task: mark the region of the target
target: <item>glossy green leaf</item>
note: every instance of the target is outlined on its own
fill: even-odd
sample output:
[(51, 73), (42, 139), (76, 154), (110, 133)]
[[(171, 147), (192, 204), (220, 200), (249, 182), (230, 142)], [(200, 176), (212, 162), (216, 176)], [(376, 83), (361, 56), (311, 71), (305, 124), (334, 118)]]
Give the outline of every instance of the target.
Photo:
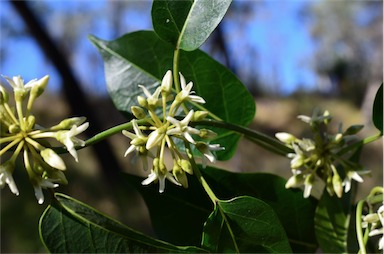
[[(154, 32), (146, 31), (141, 31), (126, 35), (114, 41), (108, 42), (93, 37), (89, 37), (104, 58), (106, 79), (109, 93), (117, 109), (130, 114), (130, 107), (137, 104), (137, 96), (142, 95), (142, 91), (137, 85), (145, 85), (152, 93), (157, 86), (165, 73), (172, 65), (173, 50), (171, 46), (158, 38)], [(188, 82), (193, 81), (193, 89), (208, 102), (202, 107), (224, 121), (245, 126), (251, 122), (255, 113), (255, 104), (253, 98), (240, 81), (229, 70), (200, 50), (190, 52), (181, 52), (179, 68)], [(218, 143), (226, 147), (225, 151), (218, 152), (218, 158), (222, 160), (230, 158), (234, 153), (240, 136), (230, 131), (219, 129), (215, 129), (218, 133), (218, 138), (211, 143)]]
[(242, 196), (226, 201), (219, 201), (216, 206), (214, 211), (209, 217), (204, 227), (202, 243), (203, 247), (214, 253), (287, 253), (291, 252), (290, 246), (283, 228), (273, 209), (269, 205), (262, 201), (252, 197), (246, 196)]
[(204, 0), (173, 1), (171, 0), (154, 0), (152, 8), (152, 21), (154, 29), (158, 36), (164, 40), (171, 43), (174, 47), (188, 51), (194, 50), (200, 47), (206, 40), (221, 21), (230, 5), (231, 0), (212, 0), (208, 1)]
[(55, 194), (56, 199), (45, 211), (40, 220), (40, 234), (42, 240), (49, 251), (55, 253), (131, 253), (180, 252), (204, 252), (204, 250), (193, 247), (178, 247), (165, 242), (160, 241), (135, 231), (120, 223), (104, 215), (83, 203), (62, 194)]
[(320, 247), (324, 253), (348, 253), (347, 247), (348, 231), (349, 224), (350, 220), (350, 216), (348, 208), (348, 205), (350, 197), (350, 193), (344, 194), (343, 198), (341, 199), (336, 196), (330, 196), (326, 190), (324, 192), (316, 210), (315, 219), (315, 231)]
[(376, 95), (373, 106), (373, 111), (372, 115), (373, 119), (373, 122), (376, 128), (382, 133), (383, 133), (383, 83), (382, 83)]
[[(309, 253), (315, 251), (317, 247), (317, 243), (314, 232), (314, 224), (313, 220), (317, 203), (314, 199), (304, 199), (302, 191), (293, 189), (285, 189), (286, 180), (278, 176), (265, 173), (235, 173), (211, 167), (208, 167), (201, 172), (217, 196), (221, 199), (229, 199), (239, 196), (248, 195), (264, 201), (273, 208), (286, 232), (293, 251)], [(126, 175), (125, 179), (135, 186), (143, 196), (149, 209), (155, 231), (161, 239), (179, 245), (197, 245), (200, 241), (203, 224), (208, 217), (213, 208), (212, 204), (204, 191), (194, 176), (189, 177), (189, 189), (184, 189), (168, 182), (164, 194), (158, 194), (158, 185), (148, 186), (141, 186), (142, 178)], [(189, 230), (185, 231), (180, 225), (179, 221), (183, 221)], [(161, 232), (165, 225), (169, 226), (167, 232)]]

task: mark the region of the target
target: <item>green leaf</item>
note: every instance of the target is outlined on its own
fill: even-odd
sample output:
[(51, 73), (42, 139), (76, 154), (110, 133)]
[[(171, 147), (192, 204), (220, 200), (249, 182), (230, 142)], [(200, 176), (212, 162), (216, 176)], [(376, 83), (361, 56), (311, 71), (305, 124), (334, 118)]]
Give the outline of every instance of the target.
[(290, 246), (283, 228), (278, 218), (272, 208), (264, 202), (255, 198), (246, 196), (237, 197), (228, 201), (219, 201), (216, 206), (214, 211), (209, 217), (204, 227), (202, 245), (210, 251), (217, 253), (231, 252), (238, 253), (287, 253), (291, 252)]
[(285, 189), (286, 180), (279, 176), (267, 173), (235, 173), (210, 167), (207, 167), (207, 169), (202, 171), (205, 178), (218, 197), (221, 199), (229, 199), (238, 196), (246, 195), (254, 197), (264, 201), (273, 208), (286, 232), (292, 249), (295, 253), (302, 252), (308, 253), (313, 252), (317, 249), (317, 243), (314, 232), (314, 224), (313, 220), (317, 203), (313, 198), (304, 199), (302, 191), (295, 189)]
[(160, 38), (172, 44), (176, 48), (191, 51), (200, 47), (206, 40), (221, 21), (230, 5), (231, 0), (212, 0), (208, 1), (204, 0), (174, 1), (154, 0), (152, 8), (152, 22), (155, 31)]
[(350, 196), (350, 192), (343, 195), (343, 199), (340, 199), (336, 196), (330, 196), (326, 190), (324, 192), (316, 210), (315, 219), (315, 231), (317, 239), (321, 248), (323, 252), (328, 253), (348, 253), (347, 247), (348, 229), (350, 220), (350, 216), (348, 207)]
[(146, 253), (165, 252), (204, 252), (204, 250), (193, 247), (178, 247), (165, 242), (160, 241), (135, 231), (120, 223), (102, 214), (85, 204), (63, 194), (55, 194), (56, 200), (46, 209), (41, 218), (39, 227), (41, 238), (47, 248), (50, 252), (61, 253), (133, 253), (142, 252)]
[(373, 106), (373, 111), (372, 115), (373, 119), (373, 122), (376, 128), (382, 133), (383, 133), (383, 83), (382, 83), (376, 95)]
[[(278, 176), (265, 173), (235, 173), (210, 167), (201, 170), (203, 175), (219, 199), (230, 199), (237, 196), (241, 196), (245, 195), (254, 197), (264, 201), (273, 208), (285, 230), (292, 248), (293, 252), (303, 252), (307, 253), (316, 251), (317, 243), (314, 232), (314, 224), (313, 220), (317, 203), (313, 198), (304, 199), (302, 191), (291, 189), (285, 189), (286, 180)], [(157, 235), (163, 240), (179, 245), (196, 245), (200, 243), (203, 225), (213, 208), (212, 204), (208, 197), (194, 176), (188, 178), (190, 188), (186, 189), (174, 185), (168, 182), (164, 193), (158, 194), (158, 185), (144, 186), (141, 185), (142, 178), (128, 175), (124, 175), (124, 180), (134, 185), (142, 195), (148, 207), (154, 228)], [(181, 221), (188, 228), (187, 232), (181, 225)], [(161, 230), (168, 224), (166, 233)]]
[[(168, 69), (172, 69), (172, 63), (173, 47), (159, 39), (154, 32), (146, 31), (141, 31), (126, 35), (114, 41), (109, 42), (101, 40), (91, 36), (90, 39), (104, 57), (106, 79), (109, 93), (117, 109), (130, 114), (130, 107), (137, 104), (137, 96), (142, 95), (142, 91), (137, 85), (143, 85), (153, 92)], [(253, 119), (255, 112), (255, 106), (254, 99), (234, 74), (200, 50), (190, 52), (181, 52), (180, 56), (179, 69), (185, 77), (187, 82), (194, 81), (193, 89), (208, 102), (201, 109), (208, 111), (224, 121), (244, 126), (248, 125)], [(234, 154), (240, 135), (223, 129), (215, 129), (218, 134), (217, 139), (212, 141), (226, 147), (226, 150), (217, 153), (219, 159), (223, 160), (228, 159)]]

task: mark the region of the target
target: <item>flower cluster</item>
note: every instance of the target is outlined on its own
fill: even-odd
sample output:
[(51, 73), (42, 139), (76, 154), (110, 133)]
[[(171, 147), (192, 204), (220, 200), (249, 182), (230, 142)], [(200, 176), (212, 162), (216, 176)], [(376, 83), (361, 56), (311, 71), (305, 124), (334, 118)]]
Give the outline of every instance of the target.
[(66, 184), (67, 181), (62, 171), (67, 169), (62, 159), (52, 148), (48, 139), (52, 138), (63, 144), (71, 155), (78, 161), (75, 146), (84, 146), (85, 142), (75, 137), (89, 127), (84, 117), (78, 117), (66, 119), (62, 121), (58, 124), (49, 128), (44, 128), (35, 123), (35, 117), (30, 113), (34, 102), (44, 91), (50, 76), (45, 76), (39, 80), (35, 79), (25, 84), (23, 79), (19, 76), (11, 78), (4, 77), (13, 89), (15, 108), (12, 108), (9, 104), (9, 95), (6, 89), (0, 85), (0, 122), (1, 126), (0, 137), (0, 157), (7, 153), (13, 154), (5, 162), (0, 164), (0, 187), (4, 187), (6, 183), (14, 195), (20, 195), (12, 174), (15, 168), (15, 163), (18, 156), (22, 154), (26, 171), (32, 184), (39, 204), (44, 203), (44, 196), (41, 188), (54, 188), (61, 184)]
[(384, 204), (382, 204), (378, 209), (376, 213), (371, 213), (364, 216), (363, 217), (363, 227), (366, 228), (370, 225), (370, 230), (369, 235), (370, 237), (378, 235), (382, 235), (379, 241), (379, 248), (381, 251), (384, 247)]
[(354, 139), (354, 135), (362, 129), (362, 125), (353, 125), (343, 132), (339, 127), (339, 132), (335, 135), (329, 134), (327, 129), (328, 125), (332, 119), (328, 111), (322, 112), (315, 110), (312, 117), (300, 115), (298, 118), (310, 125), (313, 136), (313, 139), (308, 138), (298, 139), (294, 135), (284, 132), (276, 133), (275, 137), (293, 149), (294, 153), (290, 153), (287, 155), (291, 159), (291, 167), (293, 175), (286, 183), (286, 188), (297, 187), (304, 185), (304, 197), (308, 197), (312, 194), (321, 195), (324, 185), (331, 196), (335, 194), (339, 197), (342, 197), (343, 191), (348, 192), (351, 187), (351, 181), (364, 182), (360, 175), (369, 172), (363, 170), (361, 165), (349, 159), (344, 158), (345, 156), (344, 151), (347, 151), (350, 141)]
[[(186, 173), (192, 174), (193, 170), (190, 161), (186, 158), (182, 151), (178, 149), (177, 144), (178, 140), (184, 141), (195, 146), (195, 148), (203, 154), (203, 166), (205, 166), (205, 158), (212, 162), (216, 160), (215, 156), (212, 152), (224, 149), (217, 144), (211, 144), (200, 140), (210, 140), (216, 136), (215, 132), (205, 129), (197, 129), (190, 126), (191, 122), (204, 119), (209, 113), (205, 111), (200, 111), (188, 110), (185, 103), (190, 102), (201, 104), (206, 103), (203, 98), (194, 94), (192, 81), (186, 84), (185, 78), (179, 72), (180, 78), (181, 91), (175, 95), (172, 89), (173, 83), (172, 71), (168, 70), (164, 76), (161, 83), (152, 94), (143, 86), (139, 86), (143, 91), (146, 97), (140, 96), (137, 98), (139, 106), (135, 106), (131, 107), (131, 111), (137, 119), (132, 120), (132, 124), (134, 133), (124, 130), (123, 134), (131, 139), (130, 146), (126, 151), (125, 156), (135, 151), (142, 160), (145, 171), (149, 168), (147, 158), (153, 158), (151, 172), (147, 178), (142, 183), (144, 186), (156, 181), (159, 181), (159, 192), (162, 193), (165, 188), (165, 178), (173, 183), (188, 188), (188, 183)], [(167, 146), (172, 157), (173, 165), (171, 169), (167, 169), (164, 159), (164, 154)], [(186, 115), (181, 119), (183, 117), (177, 117), (178, 113), (183, 108)], [(199, 141), (195, 140), (198, 136)]]

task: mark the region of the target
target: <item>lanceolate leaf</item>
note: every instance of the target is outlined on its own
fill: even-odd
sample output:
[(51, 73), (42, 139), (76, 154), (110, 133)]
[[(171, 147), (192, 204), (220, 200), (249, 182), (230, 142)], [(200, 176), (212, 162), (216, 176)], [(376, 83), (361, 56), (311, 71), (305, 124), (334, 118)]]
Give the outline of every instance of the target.
[(50, 252), (55, 253), (130, 253), (181, 252), (206, 252), (202, 249), (194, 247), (179, 247), (157, 240), (133, 230), (122, 224), (102, 214), (90, 207), (76, 200), (62, 194), (56, 194), (56, 200), (45, 211), (40, 220), (40, 234), (43, 242)]
[[(130, 113), (130, 107), (137, 104), (137, 95), (142, 95), (142, 91), (137, 85), (144, 85), (152, 92), (161, 80), (166, 71), (172, 67), (173, 47), (159, 39), (154, 32), (146, 31), (141, 31), (126, 35), (114, 41), (108, 42), (93, 37), (89, 37), (104, 57), (106, 78), (109, 93), (118, 110)], [(224, 121), (244, 126), (249, 124), (252, 120), (255, 112), (255, 104), (253, 98), (239, 80), (227, 69), (200, 50), (190, 52), (181, 52), (179, 68), (188, 82), (193, 81), (193, 89), (208, 102), (202, 108)], [(219, 159), (229, 159), (235, 151), (239, 135), (229, 131), (217, 129), (218, 138), (211, 143), (219, 143), (227, 149), (218, 153)]]
[(287, 253), (291, 252), (290, 246), (283, 228), (278, 218), (272, 208), (264, 202), (255, 198), (247, 196), (242, 196), (226, 201), (219, 201), (216, 206), (214, 211), (209, 217), (204, 227), (202, 245), (212, 252), (217, 253)]
[(171, 43), (174, 47), (188, 51), (194, 50), (200, 47), (206, 40), (223, 18), (232, 0), (199, 0), (191, 1), (155, 0), (152, 7), (152, 20), (155, 31), (159, 37), (166, 41)]
[(373, 111), (372, 115), (373, 119), (373, 122), (376, 128), (379, 129), (383, 134), (383, 83), (382, 83), (376, 95), (373, 106)]

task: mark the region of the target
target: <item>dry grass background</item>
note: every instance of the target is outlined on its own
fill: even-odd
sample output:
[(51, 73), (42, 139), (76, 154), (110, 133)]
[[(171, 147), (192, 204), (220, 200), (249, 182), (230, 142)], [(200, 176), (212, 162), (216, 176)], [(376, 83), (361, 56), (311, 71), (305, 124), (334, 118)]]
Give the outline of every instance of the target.
[[(148, 212), (143, 201), (131, 187), (127, 186), (125, 193), (112, 192), (103, 179), (100, 167), (96, 163), (91, 147), (79, 151), (80, 162), (76, 164), (70, 156), (64, 155), (68, 169), (66, 173), (69, 182), (69, 186), (59, 187), (57, 191), (65, 193), (90, 205), (138, 230), (151, 234), (153, 233), (150, 226)], [(360, 124), (369, 122), (359, 109), (355, 107), (347, 101), (338, 100), (308, 95), (285, 98), (260, 98), (256, 100), (257, 112), (254, 120), (250, 127), (272, 136), (277, 132), (283, 131), (293, 133), (299, 137), (305, 133), (306, 125), (296, 118), (299, 114), (310, 115), (315, 106), (329, 110), (334, 117), (333, 123), (336, 129), (339, 122), (343, 122), (344, 129), (353, 124)], [(15, 178), (21, 193), (19, 197), (13, 196), (7, 188), (1, 191), (1, 252), (20, 253), (24, 252), (44, 253), (45, 251), (39, 239), (38, 230), (38, 221), (41, 214), (48, 202), (40, 207), (35, 200), (32, 187), (22, 170), (16, 170)], [(238, 172), (267, 172), (277, 174), (286, 178), (290, 176), (289, 160), (262, 149), (249, 141), (243, 139), (239, 142), (237, 154), (230, 161), (220, 162), (215, 166)], [(366, 195), (371, 187), (375, 185), (382, 185), (383, 173), (383, 142), (380, 140), (366, 146), (362, 153), (361, 162), (372, 171), (372, 177), (365, 177), (365, 183), (359, 190), (358, 196), (362, 197)], [(67, 105), (56, 95), (45, 96), (35, 102), (35, 113), (37, 121), (47, 126), (55, 124), (64, 118), (69, 117)], [(114, 109), (111, 101), (95, 99), (93, 103), (95, 110), (103, 121), (103, 129), (108, 128), (125, 121), (121, 114)], [(109, 138), (112, 143), (122, 168), (131, 173), (140, 173), (141, 164), (132, 162), (131, 157), (125, 159), (123, 155), (129, 144), (129, 140), (122, 135), (116, 135)], [(367, 123), (361, 136), (365, 137), (376, 133), (374, 127)]]

